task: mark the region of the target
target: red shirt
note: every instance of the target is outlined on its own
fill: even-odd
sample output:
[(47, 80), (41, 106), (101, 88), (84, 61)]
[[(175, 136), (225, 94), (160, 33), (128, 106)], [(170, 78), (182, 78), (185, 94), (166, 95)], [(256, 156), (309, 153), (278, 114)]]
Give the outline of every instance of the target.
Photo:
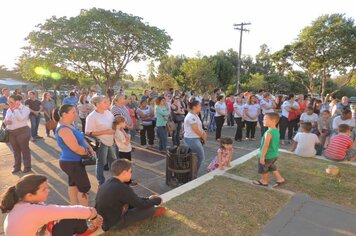
[(228, 113), (229, 112), (233, 112), (234, 110), (234, 106), (233, 108), (234, 102), (235, 101), (228, 99), (226, 99), (226, 104)]
[(350, 149), (351, 148), (353, 144), (353, 140), (349, 137), (343, 134), (337, 134), (331, 138), (327, 148), (325, 151), (324, 155), (330, 158), (332, 158), (336, 160), (342, 160), (345, 158), (346, 154), (346, 150)]

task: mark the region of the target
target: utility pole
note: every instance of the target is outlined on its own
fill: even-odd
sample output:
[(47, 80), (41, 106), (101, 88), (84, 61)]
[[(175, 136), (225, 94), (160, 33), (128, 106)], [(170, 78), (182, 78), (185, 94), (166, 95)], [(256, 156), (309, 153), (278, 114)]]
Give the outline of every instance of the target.
[(242, 43), (242, 39), (243, 31), (248, 32), (250, 31), (246, 29), (245, 30), (244, 26), (249, 25), (251, 25), (251, 23), (245, 23), (241, 22), (243, 23), (233, 25), (235, 30), (240, 30), (240, 37), (239, 50), (238, 57), (237, 74), (237, 92), (239, 95), (240, 91), (240, 83), (241, 59)]

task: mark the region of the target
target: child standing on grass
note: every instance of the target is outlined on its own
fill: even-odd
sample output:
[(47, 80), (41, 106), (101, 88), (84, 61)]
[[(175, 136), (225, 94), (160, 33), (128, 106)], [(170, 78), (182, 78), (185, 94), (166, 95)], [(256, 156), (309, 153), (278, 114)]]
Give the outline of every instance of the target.
[(210, 172), (218, 168), (222, 170), (223, 170), (225, 166), (227, 167), (231, 167), (230, 163), (232, 159), (233, 149), (233, 140), (230, 138), (221, 138), (220, 141), (220, 147), (217, 152), (217, 156), (215, 156), (215, 157), (209, 165), (207, 169), (207, 172)]
[(258, 173), (261, 174), (261, 180), (257, 180), (253, 181), (253, 184), (262, 186), (267, 187), (268, 185), (268, 172), (272, 172), (276, 179), (276, 184), (273, 185), (273, 187), (277, 187), (285, 183), (285, 179), (282, 177), (275, 164), (277, 160), (279, 155), (278, 151), (279, 147), (280, 134), (276, 126), (280, 118), (278, 113), (273, 112), (271, 113), (267, 113), (264, 117), (263, 121), (263, 125), (269, 129), (264, 133), (261, 142), (260, 150), (258, 156), (259, 156), (258, 163)]
[(132, 148), (130, 143), (131, 139), (130, 135), (126, 133), (127, 132), (123, 129), (126, 127), (125, 118), (122, 116), (116, 116), (113, 123), (113, 128), (115, 131), (115, 137), (114, 135), (115, 142), (118, 147), (119, 151), (119, 157), (120, 159), (124, 158), (130, 160), (131, 162), (131, 154)]
[(316, 150), (315, 148), (317, 144), (320, 144), (319, 140), (316, 134), (312, 133), (311, 132), (312, 128), (312, 124), (310, 122), (306, 122), (301, 124), (301, 132), (298, 132), (294, 138), (294, 143), (293, 143), (291, 148), (291, 152), (295, 152), (296, 155), (304, 157), (314, 157), (316, 154)]

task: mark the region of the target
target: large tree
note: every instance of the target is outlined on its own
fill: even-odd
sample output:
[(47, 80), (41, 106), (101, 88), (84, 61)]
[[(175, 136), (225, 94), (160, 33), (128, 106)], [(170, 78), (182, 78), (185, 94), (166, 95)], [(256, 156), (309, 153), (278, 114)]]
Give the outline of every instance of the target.
[(29, 34), (27, 38), (29, 46), (25, 48), (25, 52), (23, 57), (39, 57), (49, 61), (60, 67), (68, 69), (76, 73), (81, 73), (90, 78), (94, 79), (96, 83), (102, 87), (106, 87), (113, 86), (122, 76), (128, 63), (133, 61), (138, 62), (149, 58), (153, 59), (157, 59), (166, 54), (172, 40), (168, 34), (163, 30), (143, 22), (142, 18), (119, 11), (93, 8), (89, 10), (82, 10), (78, 16), (69, 18), (65, 17), (58, 18), (54, 16), (46, 21), (44, 24), (39, 24), (36, 29)]
[(356, 27), (352, 18), (348, 18), (341, 14), (333, 14), (331, 15), (324, 15), (313, 21), (311, 25), (304, 28), (299, 35), (295, 42), (290, 45), (286, 45), (282, 50), (275, 53), (274, 58), (277, 63), (277, 67), (283, 71), (295, 72), (295, 70), (302, 70), (307, 76), (307, 80), (301, 77), (299, 81), (305, 86), (309, 93), (314, 93), (317, 84), (321, 84), (321, 91), (324, 96), (326, 89), (326, 81), (336, 74), (347, 75), (347, 79), (343, 85), (345, 85), (350, 82), (355, 72), (356, 60)]

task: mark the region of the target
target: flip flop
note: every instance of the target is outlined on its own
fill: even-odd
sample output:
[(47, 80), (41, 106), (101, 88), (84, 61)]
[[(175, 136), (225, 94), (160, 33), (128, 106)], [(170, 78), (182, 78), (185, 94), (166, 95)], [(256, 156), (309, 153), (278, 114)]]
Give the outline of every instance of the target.
[(286, 183), (286, 181), (280, 182), (276, 181), (276, 183), (271, 187), (276, 188)]
[(255, 185), (266, 187), (268, 187), (268, 184), (264, 184), (259, 180), (254, 180), (252, 183)]

